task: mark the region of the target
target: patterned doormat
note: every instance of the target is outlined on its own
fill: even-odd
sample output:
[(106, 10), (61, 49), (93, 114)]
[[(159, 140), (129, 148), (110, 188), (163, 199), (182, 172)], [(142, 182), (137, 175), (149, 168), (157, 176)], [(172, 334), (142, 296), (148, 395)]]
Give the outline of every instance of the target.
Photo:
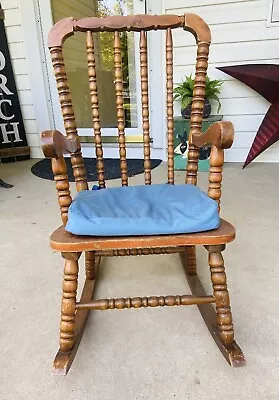
[[(51, 168), (51, 159), (43, 159), (38, 162), (32, 166), (31, 171), (35, 175), (41, 178), (49, 180), (53, 180), (54, 178)], [(121, 176), (119, 159), (106, 158), (104, 161), (104, 167), (105, 179), (107, 180), (120, 178)], [(142, 174), (144, 171), (144, 160), (140, 159), (127, 159), (127, 164), (128, 176), (131, 177), (135, 175)], [(87, 172), (87, 178), (88, 182), (97, 181), (96, 163), (96, 159), (92, 158), (84, 158), (85, 167)], [(65, 158), (66, 161), (69, 180), (71, 182), (75, 181), (73, 176), (70, 158)], [(163, 161), (158, 159), (152, 159), (151, 162), (151, 169), (153, 169), (160, 165), (160, 163)]]

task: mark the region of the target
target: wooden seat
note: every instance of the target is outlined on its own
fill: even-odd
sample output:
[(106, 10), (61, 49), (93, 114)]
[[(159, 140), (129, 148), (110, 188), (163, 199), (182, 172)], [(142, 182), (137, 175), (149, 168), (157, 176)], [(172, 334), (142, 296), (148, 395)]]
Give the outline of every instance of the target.
[[(209, 49), (211, 37), (209, 27), (201, 18), (193, 14), (186, 14), (182, 16), (170, 15), (155, 16), (149, 15), (96, 17), (77, 20), (66, 18), (58, 22), (52, 29), (49, 35), (49, 45), (65, 129), (66, 136), (55, 130), (43, 131), (42, 136), (43, 151), (46, 157), (51, 159), (63, 226), (57, 229), (51, 236), (51, 245), (53, 249), (60, 251), (65, 261), (61, 313), (60, 336), (60, 348), (54, 361), (54, 372), (58, 374), (66, 374), (72, 363), (81, 339), (88, 315), (90, 310), (100, 310), (164, 306), (197, 305), (213, 338), (227, 361), (233, 366), (244, 365), (244, 356), (234, 339), (234, 332), (224, 262), (222, 255), (225, 245), (235, 239), (235, 228), (223, 219), (217, 230), (192, 234), (122, 237), (89, 237), (72, 235), (64, 230), (68, 217), (68, 211), (72, 201), (70, 191), (64, 154), (70, 153), (77, 191), (88, 190), (85, 171), (63, 56), (63, 44), (66, 39), (77, 32), (84, 32), (86, 36), (86, 46), (88, 66), (89, 90), (91, 103), (98, 182), (101, 189), (110, 185), (105, 179), (97, 84), (98, 73), (95, 63), (94, 40), (93, 32), (110, 32), (114, 37), (114, 79), (116, 99), (119, 154), (122, 186), (128, 185), (125, 136), (125, 120), (123, 94), (123, 79), (120, 32), (125, 31), (139, 32), (140, 64), (144, 174), (144, 183), (149, 186), (152, 182), (150, 137), (147, 38), (148, 31), (153, 30), (165, 31), (166, 55), (166, 109), (161, 111), (166, 116), (167, 134), (167, 183), (174, 185), (174, 144), (173, 101), (173, 46), (172, 33), (173, 29), (182, 29), (194, 35), (197, 43), (197, 58), (190, 127), (188, 161), (186, 173), (185, 184), (197, 185), (199, 147), (211, 146), (208, 193), (209, 197), (217, 202), (220, 208), (222, 169), (224, 161), (224, 150), (232, 146), (234, 134), (233, 125), (229, 122), (216, 122), (205, 133), (201, 132)], [(178, 253), (193, 295), (146, 296), (109, 299), (93, 299), (93, 291), (102, 256), (128, 256), (166, 253)], [(208, 261), (213, 290), (212, 296), (206, 294), (199, 280), (196, 269), (196, 245), (202, 245), (208, 252)], [(82, 252), (85, 252), (85, 265), (86, 277), (81, 298), (77, 300), (79, 261)]]
[(100, 252), (112, 250), (114, 255), (117, 255), (117, 251), (126, 250), (130, 250), (130, 254), (134, 249), (134, 254), (139, 254), (137, 250), (152, 249), (154, 253), (160, 254), (161, 248), (166, 247), (176, 249), (181, 246), (181, 252), (186, 246), (201, 245), (212, 245), (229, 243), (235, 239), (235, 229), (231, 224), (226, 221), (221, 219), (220, 227), (215, 230), (205, 232), (189, 234), (168, 235), (154, 236), (140, 236), (118, 237), (101, 237), (79, 236), (66, 232), (64, 226), (59, 227), (51, 236), (50, 240), (51, 246), (54, 250), (63, 252), (102, 251)]

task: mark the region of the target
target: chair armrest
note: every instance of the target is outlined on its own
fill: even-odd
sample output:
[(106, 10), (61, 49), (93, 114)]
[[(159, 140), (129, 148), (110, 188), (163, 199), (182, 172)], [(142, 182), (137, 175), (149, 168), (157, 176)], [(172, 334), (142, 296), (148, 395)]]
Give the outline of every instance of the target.
[(232, 123), (228, 121), (220, 121), (214, 123), (207, 129), (205, 133), (201, 134), (192, 134), (192, 141), (195, 146), (199, 147), (210, 146), (214, 145), (219, 149), (227, 149), (231, 147), (233, 143), (234, 137), (234, 128)]
[(74, 153), (78, 149), (79, 145), (78, 138), (70, 139), (63, 135), (60, 131), (56, 130), (46, 130), (41, 133), (41, 140), (43, 153), (46, 158), (59, 158), (65, 154)]

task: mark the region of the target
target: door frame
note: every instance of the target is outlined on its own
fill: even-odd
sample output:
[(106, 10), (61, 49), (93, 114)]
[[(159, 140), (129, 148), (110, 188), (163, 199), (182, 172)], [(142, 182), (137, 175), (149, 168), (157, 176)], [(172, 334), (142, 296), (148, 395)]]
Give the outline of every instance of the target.
[[(26, 56), (29, 67), (30, 84), (33, 98), (35, 116), (39, 133), (43, 130), (48, 129), (59, 128), (64, 131), (62, 115), (61, 114), (54, 74), (52, 72), (50, 57), (47, 47), (47, 35), (49, 24), (52, 19), (51, 10), (49, 1), (31, 0), (20, 0), (20, 8), (22, 19), (22, 25), (24, 37), (24, 41), (26, 45)], [(152, 48), (152, 56), (149, 60), (149, 64), (150, 93), (150, 126), (157, 126), (152, 132), (151, 157), (166, 160), (166, 122), (164, 110), (164, 106), (165, 90), (163, 82), (164, 71), (162, 71), (163, 60), (162, 43), (162, 32), (158, 31), (156, 37), (150, 45)], [(152, 14), (161, 14), (163, 11), (163, 2), (156, 0), (146, 0), (146, 12)], [(127, 155), (131, 158), (143, 158), (142, 144), (135, 144), (127, 144)], [(109, 143), (111, 144), (104, 144), (104, 157), (118, 157), (118, 145)], [(85, 144), (82, 146), (84, 156), (93, 157), (92, 146)], [(163, 96), (158, 96), (158, 93), (162, 92), (162, 86), (164, 90)]]

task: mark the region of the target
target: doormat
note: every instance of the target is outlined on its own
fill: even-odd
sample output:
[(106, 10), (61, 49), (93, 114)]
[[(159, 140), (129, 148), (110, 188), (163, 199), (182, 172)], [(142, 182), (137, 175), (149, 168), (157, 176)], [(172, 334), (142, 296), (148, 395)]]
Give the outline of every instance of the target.
[[(51, 168), (51, 159), (43, 159), (38, 162), (32, 166), (31, 171), (33, 174), (43, 179), (53, 180), (54, 178)], [(105, 179), (107, 180), (120, 178), (121, 176), (119, 159), (105, 158), (104, 161), (104, 169)], [(127, 159), (127, 173), (129, 178), (135, 175), (142, 174), (144, 171), (144, 160), (140, 159)], [(87, 174), (87, 181), (89, 182), (98, 181), (97, 173), (96, 168), (96, 159), (92, 158), (84, 158), (84, 162)], [(70, 158), (65, 158), (66, 163), (67, 167), (68, 177), (70, 182), (75, 182), (72, 170)], [(155, 168), (161, 164), (162, 160), (158, 159), (152, 159), (151, 162), (151, 169)]]

